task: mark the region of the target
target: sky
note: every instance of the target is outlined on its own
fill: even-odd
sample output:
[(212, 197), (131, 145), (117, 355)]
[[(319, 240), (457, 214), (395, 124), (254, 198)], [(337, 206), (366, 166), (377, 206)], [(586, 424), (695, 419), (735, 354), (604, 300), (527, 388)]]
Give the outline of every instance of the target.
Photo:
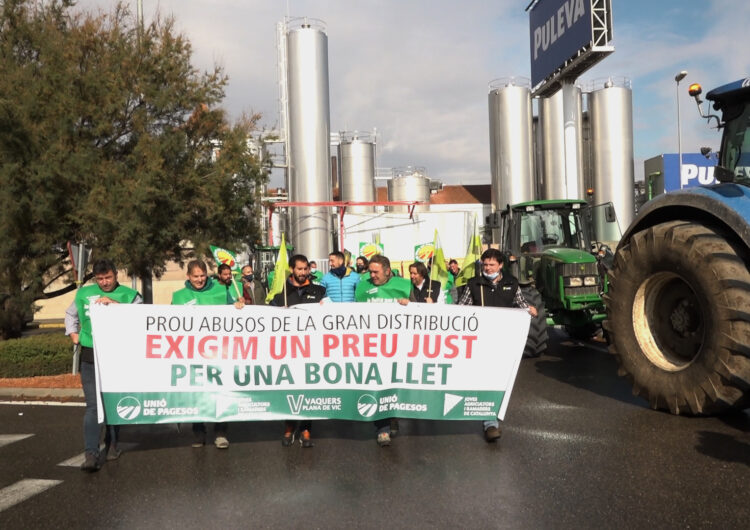
[[(378, 131), (377, 167), (424, 166), (429, 176), (449, 184), (490, 184), (488, 86), (492, 79), (514, 76), (530, 78), (528, 0), (234, 0), (143, 0), (145, 22), (149, 22), (158, 13), (175, 16), (176, 26), (192, 42), (194, 67), (205, 71), (218, 63), (230, 78), (223, 105), (232, 117), (259, 111), (262, 125), (269, 130), (279, 126), (276, 25), (285, 16), (317, 18), (325, 23), (329, 49), (330, 131)], [(638, 180), (643, 178), (643, 160), (660, 154), (677, 152), (677, 86), (673, 77), (683, 69), (689, 73), (679, 86), (683, 152), (697, 152), (702, 145), (718, 149), (720, 134), (701, 119), (686, 89), (690, 83), (701, 82), (705, 93), (712, 88), (750, 75), (750, 49), (746, 45), (747, 28), (750, 23), (750, 2), (743, 0), (611, 0), (615, 52), (580, 77), (582, 83), (611, 76), (629, 78), (632, 83), (635, 173)], [(110, 10), (115, 0), (78, 0), (80, 8)], [(271, 185), (283, 185), (278, 173), (271, 179)], [(136, 0), (128, 0), (124, 2), (136, 12)]]

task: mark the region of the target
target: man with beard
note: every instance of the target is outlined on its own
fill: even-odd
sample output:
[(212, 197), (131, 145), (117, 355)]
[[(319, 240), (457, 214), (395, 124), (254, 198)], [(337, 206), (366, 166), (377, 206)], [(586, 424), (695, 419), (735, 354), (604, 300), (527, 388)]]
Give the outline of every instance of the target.
[(320, 285), (324, 287), (326, 291), (326, 297), (334, 302), (354, 302), (356, 286), (360, 280), (360, 275), (356, 272), (351, 271), (345, 264), (345, 257), (343, 253), (337, 251), (329, 254), (329, 271), (321, 278)]
[[(271, 306), (288, 307), (300, 304), (318, 303), (327, 295), (324, 287), (311, 282), (308, 258), (300, 254), (290, 257), (289, 266), (292, 271), (282, 291), (274, 296), (270, 303)], [(305, 420), (298, 422), (286, 419), (282, 439), (282, 445), (288, 447), (292, 445), (297, 434), (303, 448), (313, 448), (311, 437), (311, 420)]]

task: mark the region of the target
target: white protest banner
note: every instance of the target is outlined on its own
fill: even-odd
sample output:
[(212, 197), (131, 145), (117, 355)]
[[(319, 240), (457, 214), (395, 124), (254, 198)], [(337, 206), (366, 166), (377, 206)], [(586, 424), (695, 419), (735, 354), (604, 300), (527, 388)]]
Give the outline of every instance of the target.
[(369, 421), (391, 417), (426, 419), (492, 419), (504, 415), (525, 344), (530, 318), (525, 310), (430, 304), (312, 304), (286, 308), (253, 305), (238, 309), (231, 306), (171, 306), (132, 304), (92, 305), (91, 314), (99, 389), (109, 424), (325, 418)]

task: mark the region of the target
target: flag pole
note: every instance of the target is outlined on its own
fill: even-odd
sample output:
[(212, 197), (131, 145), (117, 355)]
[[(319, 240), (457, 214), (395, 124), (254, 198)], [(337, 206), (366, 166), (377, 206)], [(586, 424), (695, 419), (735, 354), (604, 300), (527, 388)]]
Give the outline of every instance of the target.
[(287, 297), (287, 279), (285, 276), (284, 281), (283, 287), (284, 299), (284, 307), (286, 307), (288, 306)]
[(238, 301), (241, 297), (244, 301), (244, 298), (242, 294), (240, 292), (235, 279), (232, 276), (231, 280), (232, 284), (233, 284), (238, 297)]
[(431, 281), (433, 263), (436, 247), (437, 231), (436, 229), (433, 244), (433, 252), (430, 258), (430, 269), (427, 280), (428, 284), (428, 292), (427, 294), (429, 298), (431, 298), (432, 288), (432, 279)]

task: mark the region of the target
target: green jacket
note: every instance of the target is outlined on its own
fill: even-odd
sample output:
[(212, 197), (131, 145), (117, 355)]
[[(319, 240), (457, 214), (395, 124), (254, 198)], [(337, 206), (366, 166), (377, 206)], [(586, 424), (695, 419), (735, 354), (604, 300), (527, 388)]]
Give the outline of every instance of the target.
[(138, 292), (128, 287), (118, 284), (112, 292), (104, 292), (97, 284), (82, 287), (78, 289), (74, 300), (78, 314), (80, 325), (79, 342), (83, 347), (93, 348), (93, 342), (89, 309), (90, 304), (100, 297), (107, 297), (120, 303), (132, 303), (138, 295)]
[(185, 287), (173, 293), (171, 305), (230, 305), (234, 303), (234, 299), (231, 295), (227, 287), (211, 278), (208, 278), (203, 288), (197, 291), (187, 279), (185, 282)]
[(412, 287), (410, 280), (400, 277), (392, 276), (385, 284), (378, 286), (373, 284), (370, 277), (361, 279), (357, 286), (355, 293), (355, 300), (358, 302), (394, 302), (401, 298), (409, 299)]

